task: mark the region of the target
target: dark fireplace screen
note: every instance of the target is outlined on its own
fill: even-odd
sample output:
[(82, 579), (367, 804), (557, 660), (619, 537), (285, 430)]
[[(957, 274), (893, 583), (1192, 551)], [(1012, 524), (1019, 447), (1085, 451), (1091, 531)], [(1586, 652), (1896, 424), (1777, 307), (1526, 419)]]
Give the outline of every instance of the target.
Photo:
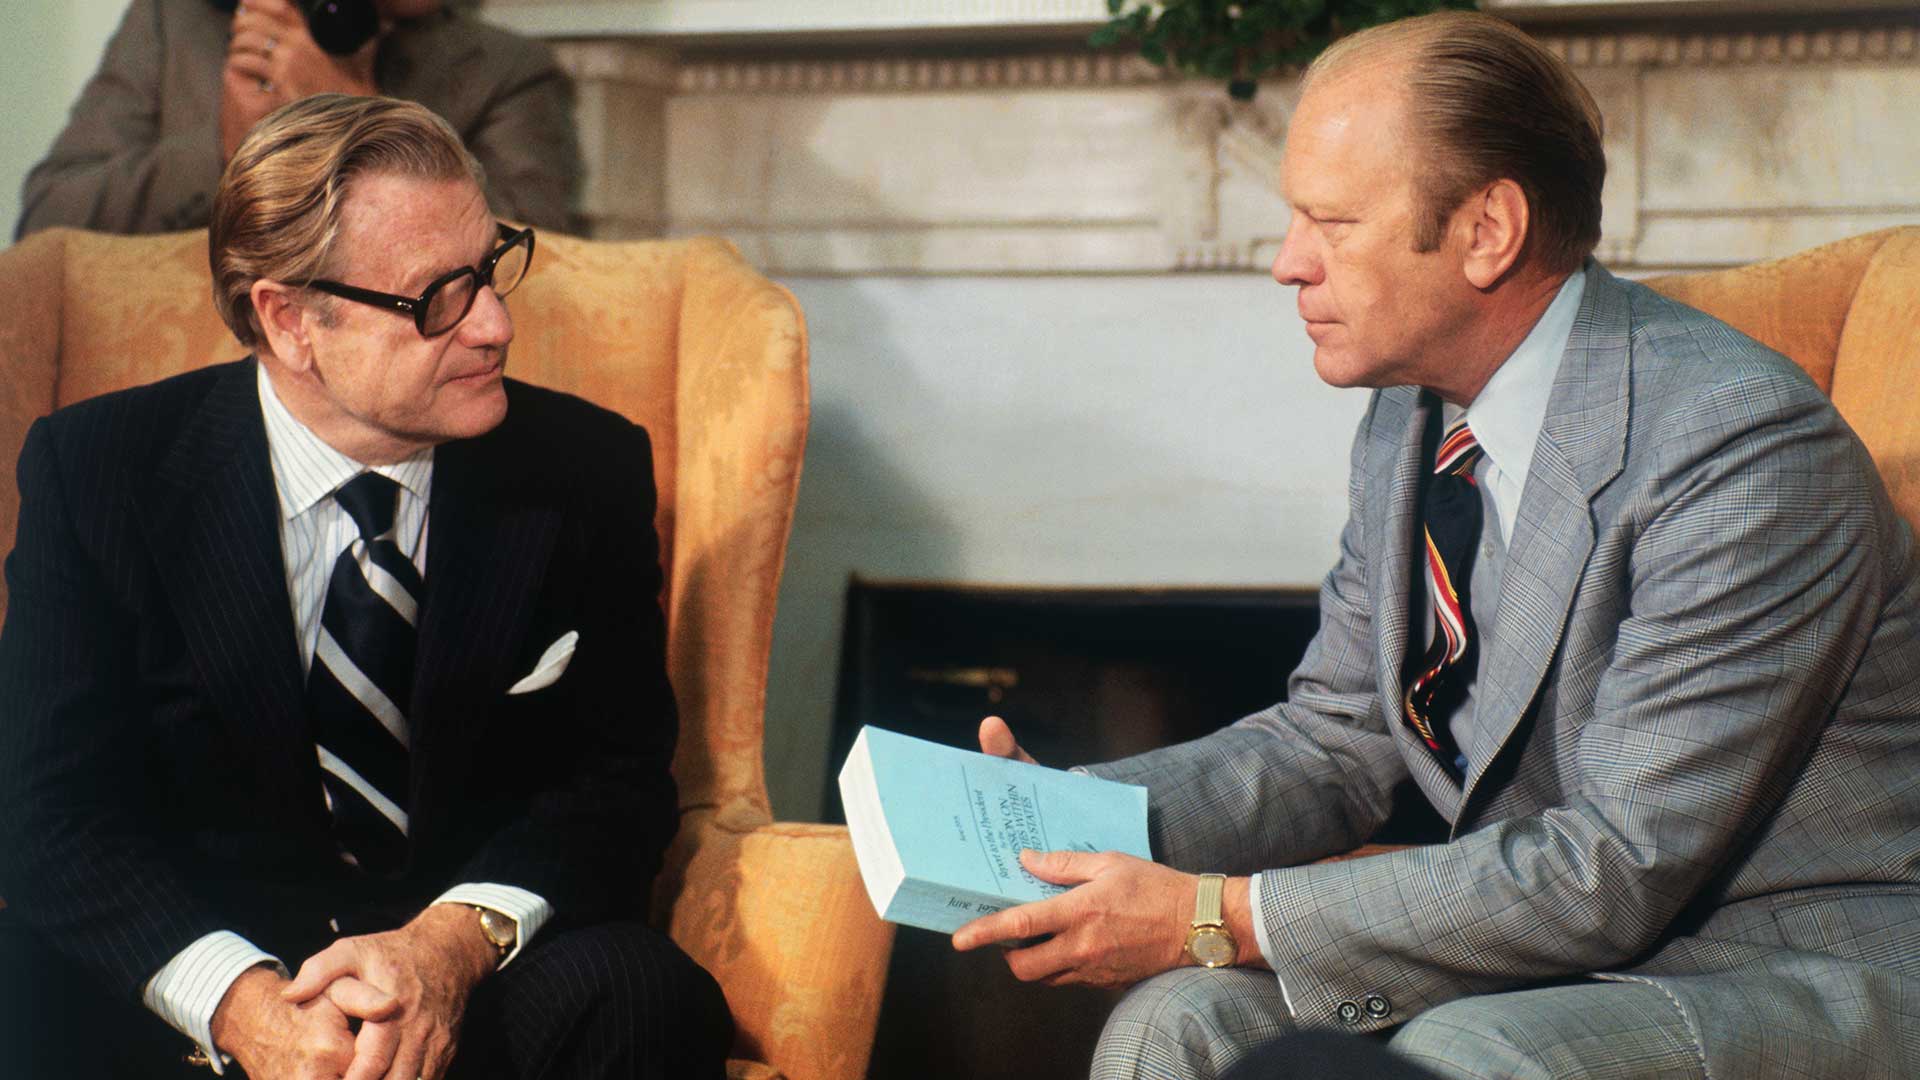
[[(1045, 764), (1062, 766), (1111, 759), (1203, 735), (1284, 697), (1286, 680), (1318, 626), (1316, 593), (1303, 589), (1036, 589), (882, 583), (854, 579), (848, 590), (830, 769), (836, 772), (861, 725), (870, 724), (974, 750), (978, 721), (990, 714), (1005, 716), (1028, 751)], [(827, 821), (842, 821), (837, 788), (830, 782), (823, 811)]]
[[(834, 776), (863, 723), (974, 750), (980, 719), (1001, 714), (1038, 761), (1057, 766), (1108, 760), (1205, 734), (1284, 697), (1286, 680), (1318, 626), (1316, 593), (1305, 589), (1032, 589), (854, 581), (848, 591), (825, 820), (844, 821)], [(1098, 1032), (1117, 995), (1099, 991), (1025, 985), (1012, 978), (997, 950), (955, 955), (944, 935), (904, 928), (897, 936), (870, 1077), (919, 1079), (1085, 1075)]]

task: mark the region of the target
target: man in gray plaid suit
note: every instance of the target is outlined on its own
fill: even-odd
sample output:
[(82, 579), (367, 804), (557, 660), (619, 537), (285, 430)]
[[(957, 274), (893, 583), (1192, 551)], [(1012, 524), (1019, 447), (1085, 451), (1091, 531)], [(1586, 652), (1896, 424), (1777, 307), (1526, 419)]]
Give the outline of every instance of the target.
[[(1326, 382), (1377, 388), (1352, 448), (1349, 519), (1320, 599), (1322, 626), (1279, 704), (1200, 740), (1090, 769), (1150, 789), (1154, 863), (1112, 854), (1029, 853), (1031, 871), (1074, 890), (963, 926), (955, 947), (1043, 937), (1006, 955), (1018, 978), (1134, 987), (1109, 1020), (1093, 1065), (1096, 1077), (1214, 1077), (1262, 1042), (1304, 1028), (1379, 1034), (1395, 1052), (1449, 1077), (1908, 1077), (1920, 1074), (1920, 586), (1911, 531), (1892, 509), (1870, 458), (1828, 401), (1794, 364), (1719, 322), (1610, 275), (1592, 261), (1604, 173), (1598, 110), (1561, 61), (1497, 19), (1452, 11), (1345, 38), (1313, 66), (1290, 125), (1283, 178), (1294, 214), (1274, 276), (1293, 287)], [(1481, 453), (1468, 472), (1483, 522), (1470, 567), (1426, 552), (1439, 433), (1462, 419)], [(1408, 778), (1452, 826), (1449, 841), (1346, 862), (1311, 864), (1367, 840)], [(1465, 685), (1421, 724), (1408, 687), (1433, 642), (1454, 643)], [(980, 733), (987, 751), (1024, 757), (1004, 723), (990, 717)]]

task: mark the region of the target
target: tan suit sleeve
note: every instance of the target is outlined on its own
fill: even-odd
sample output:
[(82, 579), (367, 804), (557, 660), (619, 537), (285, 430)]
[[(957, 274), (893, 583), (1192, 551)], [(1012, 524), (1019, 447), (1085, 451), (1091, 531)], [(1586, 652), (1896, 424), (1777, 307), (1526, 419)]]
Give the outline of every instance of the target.
[(578, 232), (572, 213), (574, 188), (580, 169), (571, 83), (544, 45), (515, 51), (511, 58), (515, 67), (502, 82), (473, 127), (465, 135), (469, 148), (486, 171), (488, 202), (501, 217), (564, 232)]
[(179, 70), (192, 70), (185, 54), (202, 52), (201, 42), (169, 41), (169, 28), (180, 28), (172, 17), (224, 21), (214, 10), (162, 9), (173, 0), (134, 0), (108, 45), (100, 68), (86, 85), (48, 155), (28, 174), (16, 237), (61, 224), (117, 233), (152, 233), (204, 226), (222, 164), (218, 139), (216, 110), (219, 66), (210, 67), (209, 87), (187, 89), (166, 84), (169, 55)]

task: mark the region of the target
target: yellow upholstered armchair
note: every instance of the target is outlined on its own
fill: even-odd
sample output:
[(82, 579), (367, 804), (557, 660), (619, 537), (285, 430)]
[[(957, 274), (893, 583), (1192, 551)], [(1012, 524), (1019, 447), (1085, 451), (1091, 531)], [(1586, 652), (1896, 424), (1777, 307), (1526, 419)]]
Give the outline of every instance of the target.
[[(802, 316), (792, 295), (756, 273), (720, 240), (604, 244), (543, 233), (531, 275), (511, 301), (517, 329), (508, 371), (527, 381), (576, 393), (645, 425), (654, 438), (671, 673), (683, 725), (675, 768), (683, 813), (681, 830), (654, 896), (655, 920), (722, 983), (738, 1027), (731, 1076), (824, 1080), (865, 1075), (891, 944), (891, 927), (877, 920), (865, 895), (844, 828), (772, 822), (764, 783), (762, 749), (766, 675), (777, 589), (795, 500), (808, 419), (807, 346)], [(129, 238), (53, 229), (0, 253), (0, 548), (10, 551), (19, 507), (13, 467), (31, 421), (66, 403), (242, 355), (212, 309), (204, 232)]]
[(1773, 261), (1718, 272), (1651, 279), (1646, 283), (1666, 295), (1713, 315), (1797, 362), (1827, 394), (1870, 451), (1899, 513), (1920, 531), (1920, 225), (1873, 232)]

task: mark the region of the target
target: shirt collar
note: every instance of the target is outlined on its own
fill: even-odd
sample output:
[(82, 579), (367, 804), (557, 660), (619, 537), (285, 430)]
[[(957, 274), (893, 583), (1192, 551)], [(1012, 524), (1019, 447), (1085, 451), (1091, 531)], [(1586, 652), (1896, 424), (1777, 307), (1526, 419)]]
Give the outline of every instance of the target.
[[(1524, 340), (1495, 372), (1464, 413), (1476, 439), (1490, 460), (1504, 473), (1523, 483), (1528, 474), (1536, 442), (1543, 427), (1554, 382), (1578, 312), (1586, 278), (1584, 268), (1570, 275)], [(1461, 413), (1449, 407), (1446, 418), (1449, 423)]]
[(366, 466), (331, 447), (290, 413), (280, 399), (263, 364), (256, 360), (257, 388), (265, 423), (270, 459), (283, 521), (301, 516), (358, 474), (371, 470), (393, 479), (417, 498), (430, 498), (434, 450), (431, 446), (402, 461), (391, 465)]

